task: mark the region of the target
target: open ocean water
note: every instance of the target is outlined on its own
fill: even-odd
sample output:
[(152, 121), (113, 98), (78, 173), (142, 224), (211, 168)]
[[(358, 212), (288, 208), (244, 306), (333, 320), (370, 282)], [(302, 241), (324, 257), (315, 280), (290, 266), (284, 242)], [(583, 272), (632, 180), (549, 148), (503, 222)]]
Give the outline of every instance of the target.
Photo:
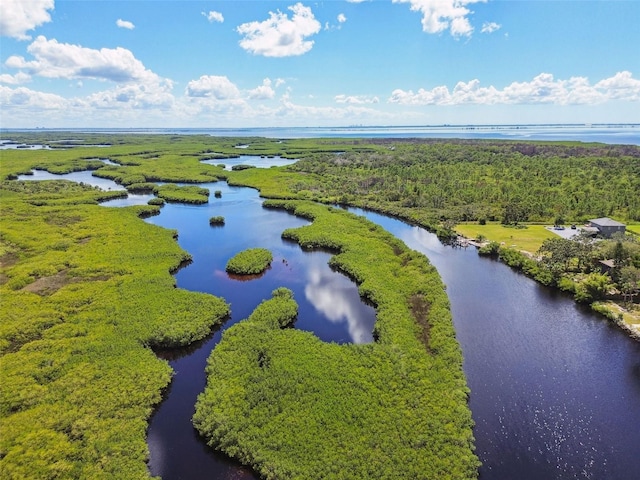
[[(85, 129), (52, 129), (49, 131), (93, 132), (106, 133), (207, 135), (218, 136), (280, 138), (284, 139), (299, 138), (328, 138), (332, 137), (369, 138), (427, 138), (472, 139), (533, 140), (596, 142), (608, 144), (625, 144), (640, 145), (640, 123), (633, 124), (585, 124), (529, 125), (455, 125), (427, 126), (360, 126), (338, 127), (271, 127), (249, 128), (169, 128)], [(49, 130), (39, 129), (28, 130), (20, 129), (8, 129), (2, 131), (3, 137), (9, 137), (11, 132), (41, 132)]]

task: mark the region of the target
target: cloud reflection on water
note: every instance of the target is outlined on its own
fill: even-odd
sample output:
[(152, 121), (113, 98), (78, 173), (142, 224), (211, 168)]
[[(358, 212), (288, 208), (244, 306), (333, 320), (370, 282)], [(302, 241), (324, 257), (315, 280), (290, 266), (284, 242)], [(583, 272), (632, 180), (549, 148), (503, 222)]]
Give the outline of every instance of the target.
[(369, 343), (373, 341), (373, 336), (372, 332), (375, 321), (375, 312), (373, 308), (363, 303), (359, 296), (356, 285), (342, 275), (327, 273), (318, 266), (310, 265), (308, 272), (308, 280), (305, 290), (306, 299), (331, 322), (335, 324), (346, 322), (351, 343)]

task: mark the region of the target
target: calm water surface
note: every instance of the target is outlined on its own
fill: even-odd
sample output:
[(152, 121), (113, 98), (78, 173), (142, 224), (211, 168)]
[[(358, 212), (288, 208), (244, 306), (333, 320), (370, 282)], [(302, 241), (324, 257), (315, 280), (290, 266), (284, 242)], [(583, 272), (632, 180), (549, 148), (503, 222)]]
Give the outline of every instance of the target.
[[(534, 140), (598, 142), (613, 144), (627, 144), (640, 145), (640, 123), (632, 124), (582, 124), (500, 125), (441, 125), (383, 126), (311, 127), (223, 128), (216, 129), (202, 128), (164, 129), (151, 128), (131, 129), (66, 129), (62, 131), (75, 132), (141, 134), (166, 134), (189, 135), (195, 134), (232, 137), (261, 137), (281, 139), (296, 138), (424, 138)], [(17, 132), (33, 130), (25, 129), (16, 129)], [(9, 147), (5, 147), (0, 143), (0, 149)]]
[[(426, 254), (442, 275), (451, 303), (455, 327), (464, 355), (464, 367), (471, 390), (470, 405), (474, 419), (477, 453), (483, 463), (480, 472), (482, 480), (597, 479), (634, 480), (640, 478), (640, 346), (594, 313), (575, 304), (571, 298), (545, 288), (493, 260), (479, 257), (474, 249), (456, 250), (446, 247), (426, 231), (374, 213), (357, 211), (384, 227), (413, 248)], [(204, 206), (166, 205), (160, 215), (147, 221), (178, 230), (180, 245), (193, 255), (194, 263), (176, 273), (179, 287), (220, 295), (231, 303), (232, 318), (209, 338), (188, 350), (165, 354), (176, 373), (165, 399), (153, 416), (149, 430), (150, 472), (167, 480), (209, 478), (229, 479), (256, 478), (250, 471), (211, 451), (198, 437), (190, 422), (197, 394), (204, 390), (206, 360), (225, 328), (245, 317), (275, 288), (283, 285), (293, 290), (301, 311), (295, 327), (313, 332), (325, 341), (350, 342), (370, 342), (374, 311), (359, 301), (355, 285), (327, 267), (328, 253), (306, 253), (279, 238), (283, 229), (306, 224), (302, 220), (280, 211), (264, 210), (255, 190), (229, 187), (223, 183), (209, 184), (209, 188), (222, 191), (222, 199), (212, 199)], [(269, 248), (275, 257), (271, 268), (264, 276), (245, 282), (228, 277), (224, 271), (225, 261), (240, 250), (256, 246)], [(207, 222), (212, 215), (225, 215), (226, 226), (213, 228)], [(74, 179), (88, 183), (83, 175)]]
[[(270, 298), (273, 290), (281, 286), (291, 289), (299, 306), (299, 317), (295, 324), (298, 329), (310, 331), (325, 341), (361, 343), (372, 341), (375, 310), (361, 302), (355, 285), (344, 276), (332, 271), (327, 264), (330, 255), (322, 252), (303, 252), (298, 245), (281, 239), (283, 229), (304, 225), (308, 222), (281, 211), (263, 209), (255, 189), (229, 187), (221, 182), (203, 186), (222, 191), (222, 198), (218, 199), (211, 195), (208, 205), (196, 206), (169, 204), (164, 206), (159, 216), (147, 219), (151, 223), (179, 230), (179, 244), (193, 256), (193, 263), (176, 274), (178, 287), (209, 293), (223, 297), (231, 304), (232, 316), (210, 339), (184, 353), (170, 353), (168, 359), (176, 373), (165, 399), (152, 418), (148, 433), (148, 439), (151, 455), (149, 465), (151, 473), (167, 479), (219, 479), (256, 478), (252, 472), (206, 447), (191, 424), (197, 395), (204, 390), (206, 379), (204, 371), (209, 354), (219, 341), (223, 330), (249, 315), (261, 301)], [(226, 261), (241, 250), (254, 247), (269, 248), (274, 258), (271, 268), (262, 276), (245, 281), (229, 277), (225, 271)], [(225, 216), (225, 227), (211, 227), (207, 221), (214, 215)]]
[(232, 166), (243, 165), (250, 165), (259, 168), (269, 168), (273, 166), (284, 166), (292, 164), (297, 161), (294, 159), (288, 159), (277, 156), (273, 157), (269, 157), (253, 155), (240, 155), (242, 156), (231, 158), (224, 158), (208, 160), (203, 160), (202, 163), (213, 165), (225, 164), (225, 170), (232, 170)]
[(403, 240), (410, 247), (424, 253), (437, 268), (447, 287), (457, 334), (464, 354), (464, 367), (471, 393), (470, 405), (476, 426), (474, 431), (478, 455), (483, 463), (480, 472), (482, 480), (610, 479), (629, 480), (640, 478), (640, 346), (599, 316), (575, 303), (570, 297), (546, 288), (496, 261), (479, 256), (474, 248), (456, 250), (442, 245), (435, 236), (423, 230), (377, 214), (359, 211)]

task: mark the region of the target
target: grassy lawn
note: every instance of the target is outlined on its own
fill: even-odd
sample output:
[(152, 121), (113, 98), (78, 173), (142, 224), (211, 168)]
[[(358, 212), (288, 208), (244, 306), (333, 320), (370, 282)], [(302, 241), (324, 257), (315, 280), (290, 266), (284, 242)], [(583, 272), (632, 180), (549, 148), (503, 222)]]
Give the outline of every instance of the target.
[(640, 235), (640, 223), (630, 223), (632, 224), (627, 224), (627, 226), (626, 230), (636, 235)]
[(507, 227), (497, 223), (487, 224), (488, 225), (470, 224), (458, 224), (455, 229), (460, 235), (473, 239), (482, 234), (489, 241), (503, 242), (506, 246), (529, 252), (534, 253), (539, 249), (545, 239), (554, 237), (554, 233), (548, 230), (542, 225), (528, 225), (527, 228), (519, 229), (511, 227)]

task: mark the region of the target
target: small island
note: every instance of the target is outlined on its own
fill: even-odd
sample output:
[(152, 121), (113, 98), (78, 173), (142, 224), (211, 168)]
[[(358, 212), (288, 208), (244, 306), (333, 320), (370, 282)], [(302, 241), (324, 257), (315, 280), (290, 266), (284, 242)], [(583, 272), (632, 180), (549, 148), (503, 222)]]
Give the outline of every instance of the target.
[(252, 248), (240, 252), (230, 259), (226, 266), (226, 271), (231, 274), (242, 275), (256, 275), (262, 273), (268, 269), (273, 259), (271, 252), (269, 250), (262, 248)]
[(224, 216), (214, 216), (209, 219), (209, 224), (212, 226), (222, 226), (225, 224), (225, 220)]

